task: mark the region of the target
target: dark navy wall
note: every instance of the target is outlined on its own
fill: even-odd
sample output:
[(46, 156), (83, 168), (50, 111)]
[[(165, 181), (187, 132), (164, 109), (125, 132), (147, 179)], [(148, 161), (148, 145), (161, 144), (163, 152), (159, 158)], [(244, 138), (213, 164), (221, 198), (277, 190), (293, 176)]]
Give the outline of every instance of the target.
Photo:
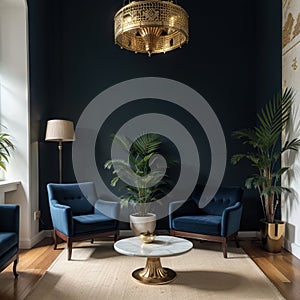
[(282, 5), (281, 1), (264, 0), (262, 1), (257, 1), (256, 18), (256, 38), (257, 42), (256, 69), (256, 96), (258, 109), (273, 97), (273, 95), (281, 90), (282, 78), (281, 74), (282, 66), (281, 68), (282, 62), (282, 24), (281, 26)]
[(50, 67), (54, 57), (53, 50), (53, 27), (51, 21), (51, 13), (52, 9), (50, 1), (39, 1), (37, 0), (28, 2), (29, 26), (29, 42), (30, 48), (29, 55), (30, 73), (29, 71), (30, 79), (30, 102), (31, 114), (30, 118), (31, 124), (31, 140), (35, 142), (40, 140), (40, 126), (41, 120), (48, 110), (48, 105), (51, 99), (51, 90), (49, 87), (52, 81), (52, 76)]
[[(226, 2), (196, 1), (178, 1), (190, 14), (190, 42), (181, 49), (162, 55), (154, 55), (150, 59), (146, 55), (130, 53), (113, 44), (113, 15), (122, 5), (123, 1), (71, 0), (28, 0), (29, 4), (31, 88), (31, 112), (34, 119), (39, 114), (40, 204), (42, 215), (42, 228), (51, 228), (45, 184), (58, 181), (57, 147), (55, 143), (44, 142), (45, 127), (47, 119), (56, 118), (70, 119), (76, 123), (83, 110), (94, 97), (107, 88), (122, 81), (138, 77), (155, 76), (173, 79), (186, 84), (204, 96), (217, 115), (223, 128), (227, 143), (228, 153), (228, 161), (223, 184), (244, 186), (244, 180), (251, 170), (247, 164), (242, 163), (238, 166), (232, 166), (229, 161), (231, 155), (245, 149), (239, 143), (231, 138), (232, 131), (255, 124), (255, 114), (260, 96), (265, 96), (264, 88), (267, 83), (270, 91), (278, 90), (278, 78), (281, 78), (281, 66), (279, 52), (281, 45), (277, 40), (281, 26), (281, 9), (280, 0), (272, 1), (234, 0)], [(166, 113), (175, 118), (188, 128), (195, 140), (200, 153), (201, 165), (200, 177), (205, 183), (210, 167), (210, 153), (207, 140), (200, 126), (184, 111), (175, 107), (170, 107), (160, 101), (149, 100), (135, 105), (128, 105), (119, 110), (109, 118), (100, 132), (101, 144), (97, 145), (97, 161), (100, 166), (109, 158), (110, 137), (124, 122), (141, 113), (154, 112)], [(255, 191), (245, 191), (245, 208), (242, 224), (242, 230), (255, 230), (261, 212)], [(75, 182), (71, 158), (71, 143), (64, 143), (64, 182)], [(262, 34), (272, 33), (276, 40), (264, 40)], [(266, 69), (260, 65), (266, 58), (273, 68)], [(99, 170), (105, 181), (109, 182), (109, 174), (100, 168)], [(265, 21), (260, 2), (265, 2), (264, 10), (268, 17)], [(264, 83), (263, 78), (273, 77), (277, 80)], [(165, 227), (167, 223), (161, 222), (159, 227)], [(42, 77), (43, 87), (38, 86)]]

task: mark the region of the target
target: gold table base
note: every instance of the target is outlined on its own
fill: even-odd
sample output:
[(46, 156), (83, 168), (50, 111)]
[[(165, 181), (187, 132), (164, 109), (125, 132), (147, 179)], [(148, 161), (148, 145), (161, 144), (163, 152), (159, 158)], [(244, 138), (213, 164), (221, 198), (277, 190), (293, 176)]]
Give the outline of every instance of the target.
[(145, 268), (141, 268), (136, 270), (132, 273), (132, 277), (138, 281), (144, 284), (150, 284), (154, 285), (165, 284), (169, 283), (175, 279), (176, 277), (176, 272), (168, 268), (163, 268), (161, 264), (160, 259), (159, 257), (148, 257), (147, 260)]

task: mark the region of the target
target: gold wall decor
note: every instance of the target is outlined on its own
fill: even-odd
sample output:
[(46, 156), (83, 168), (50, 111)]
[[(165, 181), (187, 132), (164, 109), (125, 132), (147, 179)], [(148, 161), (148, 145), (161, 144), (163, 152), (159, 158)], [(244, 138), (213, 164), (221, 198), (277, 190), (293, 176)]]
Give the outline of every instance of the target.
[(114, 20), (115, 43), (121, 47), (136, 53), (145, 53), (150, 56), (156, 53), (164, 53), (180, 47), (188, 42), (189, 35), (188, 22), (188, 14), (183, 8), (176, 4), (171, 0), (139, 0), (131, 1), (124, 1), (124, 5), (127, 2), (129, 3), (123, 6), (116, 14)]
[(282, 0), (282, 15), (284, 20), (286, 19), (287, 15), (288, 12), (291, 4), (291, 0)]
[(289, 13), (286, 21), (283, 28), (282, 37), (282, 47), (284, 48), (291, 40), (291, 35), (294, 22), (294, 19), (291, 13)]
[(297, 70), (298, 65), (297, 64), (297, 58), (296, 56), (293, 60), (292, 66), (293, 70)]
[(282, 87), (283, 90), (287, 88), (287, 81), (285, 80), (283, 80)]
[(297, 19), (296, 24), (293, 31), (293, 40), (298, 34), (299, 36), (300, 30), (300, 13), (298, 13), (298, 15)]

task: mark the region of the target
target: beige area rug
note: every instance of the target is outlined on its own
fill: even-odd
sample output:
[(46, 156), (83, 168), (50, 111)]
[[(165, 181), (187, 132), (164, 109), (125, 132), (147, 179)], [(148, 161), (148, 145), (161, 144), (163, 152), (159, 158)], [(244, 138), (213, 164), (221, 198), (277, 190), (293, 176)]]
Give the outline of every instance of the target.
[(111, 300), (157, 300), (162, 299), (166, 300), (211, 299), (251, 299), (255, 300), (262, 299), (284, 299), (270, 281), (248, 256), (239, 248), (229, 247), (229, 258), (224, 260), (220, 244), (195, 242), (195, 247), (190, 252), (183, 255), (174, 257), (162, 258), (162, 266), (170, 268), (177, 272), (177, 277), (172, 283), (164, 285), (145, 285), (135, 281), (131, 276), (132, 271), (145, 265), (145, 258), (123, 256), (113, 251), (113, 242), (98, 242), (94, 244), (84, 243), (73, 250), (72, 261), (67, 261), (65, 249), (26, 299), (53, 299), (57, 300), (66, 299), (81, 299), (88, 300), (92, 299)]

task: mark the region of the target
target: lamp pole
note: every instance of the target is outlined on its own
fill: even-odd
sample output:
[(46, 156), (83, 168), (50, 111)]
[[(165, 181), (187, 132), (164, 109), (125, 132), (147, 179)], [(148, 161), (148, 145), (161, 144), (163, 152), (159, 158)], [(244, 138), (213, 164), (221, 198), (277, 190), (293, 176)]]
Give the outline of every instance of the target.
[(59, 183), (62, 183), (62, 148), (63, 150), (62, 144), (62, 140), (59, 140), (58, 148), (59, 152)]

